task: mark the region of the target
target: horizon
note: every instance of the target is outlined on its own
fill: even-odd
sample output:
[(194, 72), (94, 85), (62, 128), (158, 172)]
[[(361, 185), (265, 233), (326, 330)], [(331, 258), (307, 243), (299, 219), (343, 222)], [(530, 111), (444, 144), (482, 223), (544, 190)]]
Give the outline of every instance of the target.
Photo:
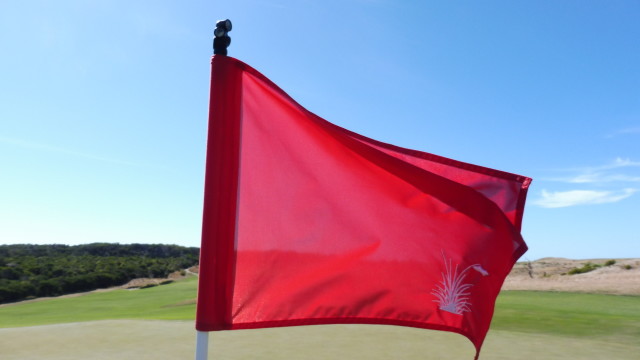
[[(200, 249), (200, 246), (191, 246), (174, 243), (137, 243), (135, 242), (131, 243), (109, 242), (93, 242), (89, 243), (80, 243), (74, 244), (54, 243), (6, 243), (0, 244), (0, 246), (25, 245), (29, 245), (48, 246), (52, 245), (56, 246), (60, 245), (69, 246), (79, 246), (95, 244), (103, 244), (126, 245), (158, 245), (181, 246), (187, 248), (196, 248)], [(606, 257), (584, 258), (570, 258), (554, 256), (547, 256), (535, 259), (529, 259), (525, 256), (523, 256), (516, 262), (518, 263), (533, 262), (551, 259), (562, 259), (580, 261), (603, 260), (624, 260), (637, 259), (640, 257)]]
[(242, 60), (264, 74), (308, 110), (337, 125), (379, 141), (533, 178), (524, 213), (522, 234), (530, 250), (518, 261), (551, 257), (578, 259), (640, 258), (638, 219), (640, 208), (640, 52), (640, 3), (634, 1), (588, 4), (575, 0), (558, 3), (515, 4), (506, 1), (443, 3), (373, 0), (310, 2), (248, 0), (213, 4), (202, 0), (184, 4), (145, 1), (132, 4), (121, 0), (96, 3), (70, 1), (61, 3), (44, 1), (0, 4), (0, 44), (5, 51), (0, 64), (5, 71), (0, 95), (4, 100), (0, 110), (0, 244), (156, 243), (200, 247), (211, 48), (216, 20), (228, 18), (233, 22), (229, 55)]

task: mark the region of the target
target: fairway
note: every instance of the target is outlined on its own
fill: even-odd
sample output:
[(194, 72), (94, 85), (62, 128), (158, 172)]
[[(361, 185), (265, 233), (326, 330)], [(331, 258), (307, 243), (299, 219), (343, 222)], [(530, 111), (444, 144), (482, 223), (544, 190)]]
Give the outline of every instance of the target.
[(120, 289), (111, 291), (90, 293), (76, 297), (63, 297), (0, 307), (0, 328), (101, 320), (114, 319), (190, 320), (195, 318), (195, 304), (197, 284), (197, 277), (193, 276), (180, 281), (169, 284), (143, 289), (132, 290)]
[[(360, 325), (326, 325), (322, 326), (217, 332), (210, 336), (209, 359), (232, 360), (352, 359), (373, 360), (404, 359), (414, 360), (435, 359), (473, 359), (474, 348), (465, 337), (450, 333), (392, 326)], [(58, 360), (159, 359), (164, 360), (193, 359), (195, 346), (195, 334), (192, 321), (103, 320), (103, 321), (5, 329), (0, 329), (0, 358), (7, 360), (39, 359)], [(640, 346), (636, 346), (556, 336), (499, 331), (490, 331), (481, 354), (481, 360), (543, 359), (548, 360), (591, 359), (609, 359), (636, 360)]]
[(625, 296), (555, 292), (517, 291), (507, 291), (501, 293), (496, 304), (496, 310), (492, 324), (491, 329), (534, 334), (542, 334), (609, 341), (616, 343), (624, 343), (640, 346), (640, 296)]
[[(0, 307), (0, 359), (6, 359), (145, 359), (192, 359), (195, 345), (194, 316), (197, 278), (190, 278), (181, 282), (140, 290), (117, 290), (67, 298), (59, 298)], [(482, 351), (481, 359), (539, 358), (544, 359), (636, 359), (640, 349), (640, 297), (516, 291), (502, 293), (499, 298), (493, 323)], [(211, 333), (210, 359), (473, 359), (474, 348), (467, 339), (457, 334), (401, 327), (372, 325), (328, 325)], [(32, 346), (34, 339), (38, 339), (38, 346)]]

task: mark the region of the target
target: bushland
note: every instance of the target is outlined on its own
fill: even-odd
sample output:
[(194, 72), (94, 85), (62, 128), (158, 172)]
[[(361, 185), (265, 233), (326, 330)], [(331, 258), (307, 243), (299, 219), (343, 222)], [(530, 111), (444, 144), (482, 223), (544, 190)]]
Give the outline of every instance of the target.
[(0, 303), (13, 302), (36, 297), (55, 296), (121, 285), (135, 278), (147, 277), (152, 278), (163, 278), (171, 273), (198, 264), (199, 248), (171, 245), (141, 244), (93, 243), (93, 244), (71, 246), (67, 245), (0, 245)]

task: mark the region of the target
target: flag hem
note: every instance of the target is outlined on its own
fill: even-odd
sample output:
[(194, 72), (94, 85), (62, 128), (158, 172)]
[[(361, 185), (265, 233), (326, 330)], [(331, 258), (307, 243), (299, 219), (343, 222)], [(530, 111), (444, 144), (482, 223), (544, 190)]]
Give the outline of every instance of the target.
[(475, 344), (470, 334), (458, 328), (435, 324), (429, 324), (413, 321), (371, 318), (349, 317), (337, 317), (335, 318), (297, 319), (265, 321), (261, 322), (225, 324), (225, 326), (221, 326), (202, 324), (196, 329), (200, 331), (245, 330), (284, 327), (327, 325), (340, 325), (349, 324), (394, 326), (409, 327), (428, 330), (453, 332), (463, 336), (469, 340), (476, 350), (476, 360), (478, 357), (482, 343)]

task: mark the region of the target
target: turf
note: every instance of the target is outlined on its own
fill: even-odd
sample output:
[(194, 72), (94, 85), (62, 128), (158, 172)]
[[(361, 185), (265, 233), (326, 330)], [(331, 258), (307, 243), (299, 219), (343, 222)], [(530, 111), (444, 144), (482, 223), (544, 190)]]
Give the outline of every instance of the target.
[(499, 296), (496, 306), (496, 310), (492, 324), (492, 330), (503, 330), (513, 332), (531, 333), (597, 339), (640, 345), (640, 296), (625, 296), (552, 292), (516, 291), (505, 291)]
[(195, 303), (197, 283), (197, 277), (191, 277), (184, 280), (168, 284), (144, 289), (130, 290), (116, 290), (105, 292), (96, 292), (77, 297), (57, 298), (0, 307), (0, 328), (11, 327), (16, 327), (113, 319), (187, 320), (195, 319)]
[[(384, 360), (393, 359), (414, 360), (473, 359), (474, 349), (467, 339), (457, 334), (394, 326), (356, 325), (325, 325), (303, 327), (214, 332), (210, 334), (209, 359), (242, 360), (289, 360), (294, 359), (317, 360), (337, 359), (370, 360)], [(104, 320), (91, 322), (0, 329), (0, 360), (42, 359), (51, 360), (75, 360), (146, 359), (161, 360), (194, 359), (195, 333), (192, 321), (128, 320)], [(640, 347), (615, 343), (557, 336), (499, 331), (491, 331), (483, 347), (480, 360), (542, 359), (547, 360), (598, 360), (602, 359), (637, 360)]]
[[(175, 283), (136, 291), (121, 290), (93, 293), (77, 297), (52, 299), (0, 307), (0, 358), (11, 360), (34, 358), (57, 360), (130, 358), (164, 360), (193, 357), (196, 277)], [(565, 360), (614, 358), (619, 359), (636, 359), (640, 349), (640, 297), (543, 292), (510, 291), (500, 294), (491, 328), (482, 351), (482, 360), (502, 360), (518, 358), (537, 358)], [(473, 347), (465, 337), (450, 333), (389, 326), (332, 325), (225, 332), (216, 332), (211, 335), (210, 358), (279, 360), (301, 358), (312, 360), (339, 358), (378, 360), (393, 358), (414, 359), (472, 359)], [(30, 346), (34, 338), (38, 338), (38, 346)]]
[[(535, 334), (539, 334), (610, 341), (636, 345), (640, 345), (640, 297), (552, 292), (506, 291), (499, 296), (491, 330)], [(0, 328), (118, 319), (165, 320), (193, 320), (195, 316), (195, 303), (197, 280), (194, 276), (175, 283), (139, 290), (117, 290), (106, 292), (91, 293), (83, 296), (67, 298), (56, 298), (40, 301), (0, 307)]]

